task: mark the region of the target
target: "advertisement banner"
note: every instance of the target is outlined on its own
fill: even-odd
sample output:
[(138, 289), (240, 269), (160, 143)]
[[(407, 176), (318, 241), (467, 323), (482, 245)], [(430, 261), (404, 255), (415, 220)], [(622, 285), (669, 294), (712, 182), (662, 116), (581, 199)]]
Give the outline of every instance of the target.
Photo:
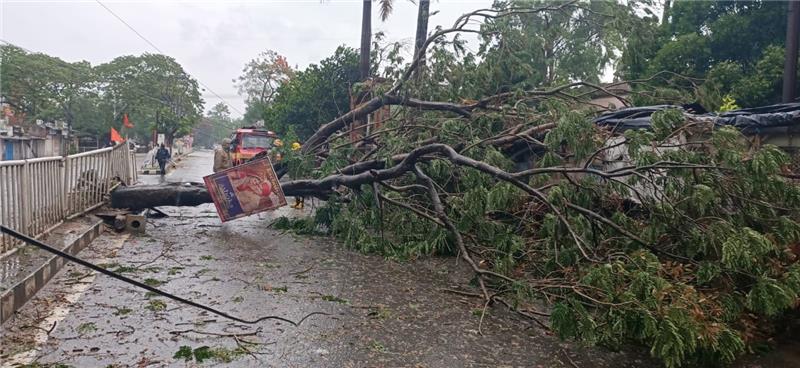
[(205, 177), (204, 181), (215, 205), (219, 216), (222, 222), (285, 206), (287, 202), (280, 186), (278, 178), (268, 157), (248, 162)]

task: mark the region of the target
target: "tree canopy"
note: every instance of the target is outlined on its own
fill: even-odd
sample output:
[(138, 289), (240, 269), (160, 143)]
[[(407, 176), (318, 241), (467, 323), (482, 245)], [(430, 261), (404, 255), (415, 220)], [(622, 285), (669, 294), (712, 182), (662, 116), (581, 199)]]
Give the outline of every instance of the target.
[(123, 115), (128, 114), (135, 127), (131, 134), (148, 139), (153, 128), (171, 137), (177, 134), (186, 134), (199, 119), (203, 102), (197, 82), (172, 58), (163, 55), (149, 54), (119, 57), (108, 63), (93, 66), (86, 62), (68, 63), (58, 58), (39, 53), (30, 53), (16, 46), (6, 45), (1, 47), (3, 62), (0, 78), (3, 102), (8, 103), (28, 120), (64, 120), (74, 129), (96, 135), (106, 134), (111, 127), (120, 128)]
[(339, 47), (332, 56), (322, 60), (319, 64), (311, 64), (306, 69), (295, 72), (293, 77), (278, 87), (270, 104), (261, 113), (267, 127), (281, 133), (285, 133), (292, 129), (302, 139), (309, 137), (319, 126), (323, 122), (328, 121), (350, 109), (350, 91), (352, 86), (359, 81), (358, 61), (359, 55), (354, 49), (346, 47)]
[(212, 147), (216, 144), (219, 144), (222, 139), (230, 135), (231, 131), (234, 127), (243, 125), (240, 119), (232, 119), (229, 107), (225, 104), (221, 102), (213, 106), (193, 129), (192, 133), (194, 137), (194, 144), (200, 147)]
[[(786, 34), (787, 6), (786, 2), (757, 1), (675, 1), (670, 7), (668, 2), (660, 23), (655, 16), (642, 18), (633, 32), (621, 59), (618, 75), (625, 79), (638, 79), (664, 71), (704, 80), (704, 86), (694, 98), (713, 110), (721, 106), (723, 97), (729, 96), (744, 108), (780, 102), (783, 61), (783, 48)], [(687, 87), (687, 83), (677, 83), (677, 87)]]

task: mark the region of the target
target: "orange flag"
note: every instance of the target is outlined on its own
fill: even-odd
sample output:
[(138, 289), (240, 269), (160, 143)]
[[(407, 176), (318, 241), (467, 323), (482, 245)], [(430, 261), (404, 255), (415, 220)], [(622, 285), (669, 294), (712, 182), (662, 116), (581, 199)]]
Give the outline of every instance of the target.
[(133, 128), (134, 126), (129, 120), (128, 115), (126, 114), (124, 114), (123, 119), (123, 126), (127, 128)]
[(116, 143), (120, 143), (124, 142), (124, 140), (120, 135), (117, 130), (112, 127), (111, 129), (110, 136), (110, 140)]

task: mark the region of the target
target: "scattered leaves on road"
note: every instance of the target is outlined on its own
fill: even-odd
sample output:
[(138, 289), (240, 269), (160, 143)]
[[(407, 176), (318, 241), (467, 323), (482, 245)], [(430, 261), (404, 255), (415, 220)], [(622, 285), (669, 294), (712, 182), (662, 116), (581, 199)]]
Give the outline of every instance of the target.
[(150, 286), (155, 287), (163, 284), (164, 282), (160, 280), (152, 278), (148, 278), (144, 280), (144, 284)]
[(78, 326), (77, 331), (80, 335), (84, 335), (96, 331), (97, 329), (95, 324), (91, 322), (87, 322), (89, 323), (84, 323)]
[(265, 285), (262, 285), (262, 289), (269, 292), (282, 293), (286, 293), (288, 290), (288, 286), (274, 287), (268, 284)]
[(122, 265), (124, 266), (120, 266), (113, 270), (114, 272), (119, 273), (133, 273), (139, 271), (137, 268), (130, 266)]
[(371, 310), (367, 315), (368, 316), (372, 318), (380, 319), (381, 320), (385, 320), (391, 317), (391, 311), (383, 305), (379, 305)]
[(199, 363), (201, 363), (207, 360), (213, 360), (225, 363), (229, 363), (236, 359), (247, 352), (242, 348), (232, 349), (221, 347), (212, 348), (208, 346), (203, 346), (193, 349), (189, 346), (184, 345), (180, 347), (173, 357), (175, 359), (182, 359), (187, 362), (194, 360)]
[(132, 312), (132, 309), (125, 307), (121, 307), (123, 308), (116, 308), (116, 310), (113, 314), (116, 316), (123, 316), (128, 314)]
[(322, 300), (327, 301), (334, 302), (342, 304), (348, 304), (349, 302), (348, 300), (344, 299), (331, 295), (323, 295), (322, 298)]
[(167, 306), (165, 302), (159, 299), (152, 299), (145, 308), (152, 311), (156, 312), (165, 310)]
[(385, 353), (388, 351), (387, 350), (383, 344), (377, 341), (372, 341), (370, 348), (373, 350), (380, 353)]

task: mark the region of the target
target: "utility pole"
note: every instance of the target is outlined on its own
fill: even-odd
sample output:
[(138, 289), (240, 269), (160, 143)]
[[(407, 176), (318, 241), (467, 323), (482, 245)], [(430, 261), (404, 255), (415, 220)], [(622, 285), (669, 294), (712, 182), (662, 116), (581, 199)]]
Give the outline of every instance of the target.
[(783, 88), (782, 101), (785, 103), (794, 101), (796, 97), (797, 71), (798, 51), (798, 41), (800, 29), (800, 2), (796, 1), (789, 1), (788, 7), (785, 55), (785, 64), (783, 78)]

